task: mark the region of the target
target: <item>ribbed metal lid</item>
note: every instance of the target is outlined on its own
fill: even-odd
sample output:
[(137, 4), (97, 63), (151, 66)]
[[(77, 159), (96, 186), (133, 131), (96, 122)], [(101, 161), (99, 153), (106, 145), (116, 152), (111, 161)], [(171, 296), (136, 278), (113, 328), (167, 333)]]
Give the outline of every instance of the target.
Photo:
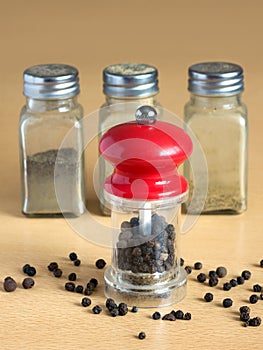
[(44, 64), (42, 65), (37, 65), (29, 68), (24, 71), (24, 95), (31, 98), (42, 99), (62, 99), (71, 97), (78, 94), (80, 92), (79, 83), (78, 71), (75, 67), (63, 64)]
[(158, 81), (158, 70), (154, 67), (150, 65), (146, 64), (130, 63), (125, 63), (123, 64), (116, 64), (106, 67), (103, 71), (103, 82), (104, 80), (103, 90), (104, 94), (113, 97), (122, 97), (127, 98), (146, 97), (151, 96), (156, 94), (159, 92)]
[(203, 62), (205, 63), (200, 63), (190, 66), (189, 71), (188, 90), (193, 93), (199, 95), (232, 95), (240, 93), (244, 90), (243, 73), (242, 67), (236, 64), (224, 62)]

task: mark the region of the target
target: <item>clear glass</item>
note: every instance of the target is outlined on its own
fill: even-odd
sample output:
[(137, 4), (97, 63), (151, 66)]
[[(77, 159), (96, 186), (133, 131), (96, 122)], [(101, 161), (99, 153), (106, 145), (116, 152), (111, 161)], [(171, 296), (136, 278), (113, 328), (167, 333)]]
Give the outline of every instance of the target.
[(186, 278), (185, 271), (180, 268), (180, 243), (179, 225), (180, 205), (167, 206), (165, 202), (155, 201), (143, 202), (122, 199), (112, 205), (113, 244), (112, 265), (105, 271), (105, 292), (107, 296), (117, 301), (124, 301), (130, 305), (136, 305), (142, 307), (148, 307), (169, 305), (179, 301), (185, 296), (186, 282)]
[[(241, 101), (241, 95), (239, 95), (221, 97), (201, 96), (192, 95), (189, 102), (186, 104), (184, 114), (186, 123), (191, 129), (199, 141), (202, 147), (206, 157), (208, 170), (208, 192), (202, 213), (210, 214), (234, 214), (241, 213), (247, 209), (247, 168), (248, 146), (248, 134), (247, 111), (246, 107)], [(194, 180), (189, 161), (185, 166), (184, 171), (189, 183), (190, 194), (188, 202), (186, 202), (186, 209), (191, 200), (191, 195), (196, 177)], [(201, 169), (195, 176), (199, 177), (200, 182), (204, 175)], [(198, 204), (198, 198), (194, 199)]]
[(78, 216), (82, 214), (84, 210), (83, 205), (85, 201), (84, 176), (84, 157), (82, 153), (83, 146), (82, 125), (83, 110), (76, 97), (59, 100), (40, 100), (28, 98), (26, 104), (21, 111), (19, 128), (20, 142), (21, 178), (22, 202), (22, 212), (27, 216), (61, 216), (62, 214), (58, 205), (54, 185), (54, 169), (58, 151), (65, 136), (70, 129), (74, 128), (75, 136), (70, 138), (70, 141), (64, 149), (60, 150), (59, 159), (59, 167), (61, 176), (60, 189), (64, 187), (65, 200), (68, 204), (65, 214), (74, 216)]
[[(99, 139), (110, 128), (118, 124), (124, 123), (130, 121), (133, 117), (137, 108), (142, 105), (149, 105), (155, 107), (158, 111), (159, 104), (156, 99), (156, 95), (144, 98), (115, 98), (106, 96), (106, 102), (101, 106), (99, 116)], [(100, 206), (102, 214), (109, 217), (111, 212), (109, 206), (105, 202), (103, 192), (105, 178), (112, 173), (113, 169), (112, 165), (108, 162), (102, 157), (100, 157), (99, 162), (99, 184), (100, 202)]]

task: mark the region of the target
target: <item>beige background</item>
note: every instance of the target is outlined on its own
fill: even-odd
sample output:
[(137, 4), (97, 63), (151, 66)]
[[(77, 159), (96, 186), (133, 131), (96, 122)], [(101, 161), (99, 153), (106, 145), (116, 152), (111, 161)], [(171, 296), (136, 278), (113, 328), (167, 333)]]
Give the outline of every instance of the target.
[[(0, 279), (12, 274), (20, 283), (23, 277), (20, 268), (26, 261), (38, 267), (37, 286), (31, 291), (25, 291), (20, 288), (15, 293), (7, 294), (0, 290), (0, 339), (1, 349), (25, 348), (30, 349), (83, 349), (91, 346), (96, 349), (104, 349), (108, 346), (114, 349), (157, 348), (197, 349), (249, 347), (257, 349), (261, 348), (263, 340), (262, 329), (242, 328), (238, 319), (238, 307), (247, 302), (253, 283), (263, 283), (263, 270), (255, 266), (263, 258), (262, 211), (263, 198), (262, 183), (262, 87), (263, 75), (262, 16), (263, 8), (261, 0), (181, 1), (136, 1), (62, 1), (0, 0), (0, 7), (0, 104), (1, 116), (0, 139), (0, 248)], [(34, 64), (60, 62), (74, 65), (80, 70), (81, 90), (80, 100), (87, 115), (97, 109), (105, 101), (102, 92), (102, 69), (109, 64), (128, 61), (143, 62), (155, 65), (159, 68), (161, 93), (159, 99), (163, 106), (181, 116), (184, 103), (188, 100), (187, 83), (187, 69), (190, 64), (208, 60), (225, 60), (241, 64), (245, 71), (245, 88), (244, 101), (248, 104), (250, 132), (249, 167), (249, 209), (244, 215), (231, 217), (202, 217), (194, 228), (182, 239), (184, 259), (191, 265), (197, 260), (203, 261), (206, 272), (220, 264), (227, 265), (230, 279), (246, 268), (253, 270), (253, 280), (227, 293), (218, 288), (214, 289), (215, 301), (213, 305), (206, 304), (200, 300), (209, 287), (200, 285), (195, 282), (196, 271), (189, 277), (188, 296), (178, 307), (193, 314), (192, 322), (155, 322), (149, 319), (153, 310), (142, 310), (137, 314), (113, 319), (105, 314), (97, 316), (77, 306), (81, 297), (61, 291), (66, 279), (58, 280), (48, 275), (46, 265), (53, 260), (59, 261), (66, 274), (74, 269), (66, 258), (70, 250), (77, 250), (83, 262), (80, 268), (81, 283), (98, 274), (102, 285), (94, 296), (94, 303), (103, 304), (102, 272), (94, 269), (94, 262), (100, 255), (110, 262), (110, 251), (93, 245), (79, 238), (62, 219), (25, 219), (20, 213), (20, 195), (18, 149), (18, 127), (19, 113), (24, 101), (22, 93), (22, 71)], [(233, 309), (225, 310), (220, 305), (221, 301), (228, 294), (234, 299)], [(263, 301), (252, 307), (254, 315), (263, 316)], [(134, 337), (140, 330), (146, 330), (148, 337), (146, 341), (139, 341)], [(87, 154), (87, 163), (94, 164), (96, 152), (91, 152), (95, 155)], [(89, 181), (88, 190), (89, 197), (93, 197), (92, 186)]]

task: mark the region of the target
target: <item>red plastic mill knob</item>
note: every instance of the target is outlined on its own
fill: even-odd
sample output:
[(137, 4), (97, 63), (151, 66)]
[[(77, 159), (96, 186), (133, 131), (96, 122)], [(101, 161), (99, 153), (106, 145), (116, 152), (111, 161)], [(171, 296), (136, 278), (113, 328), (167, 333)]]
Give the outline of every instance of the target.
[(136, 112), (136, 121), (120, 124), (108, 130), (101, 139), (99, 146), (100, 152), (104, 158), (114, 165), (114, 173), (106, 179), (104, 186), (105, 191), (112, 195), (122, 198), (140, 200), (153, 200), (164, 199), (182, 195), (188, 191), (188, 184), (184, 177), (178, 175), (178, 166), (188, 158), (192, 151), (192, 141), (186, 132), (182, 129), (172, 124), (156, 120), (157, 114), (154, 108), (150, 106), (140, 106)]

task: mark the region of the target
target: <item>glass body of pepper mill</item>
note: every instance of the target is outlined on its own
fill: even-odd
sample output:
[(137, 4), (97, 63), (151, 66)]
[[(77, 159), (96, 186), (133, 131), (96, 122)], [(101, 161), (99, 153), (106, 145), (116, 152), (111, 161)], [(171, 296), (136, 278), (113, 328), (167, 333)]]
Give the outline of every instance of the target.
[[(27, 216), (37, 217), (46, 216), (58, 216), (62, 215), (56, 196), (54, 182), (54, 175), (55, 165), (57, 159), (57, 185), (63, 194), (63, 215), (79, 216), (84, 212), (85, 204), (84, 177), (84, 158), (82, 154), (83, 147), (82, 124), (83, 110), (77, 99), (79, 92), (79, 79), (77, 69), (71, 66), (60, 64), (46, 64), (31, 67), (24, 71), (24, 94), (26, 98), (26, 104), (21, 111), (19, 131), (20, 139), (21, 178), (22, 196), (22, 212)], [(60, 149), (61, 144), (68, 131), (73, 129), (71, 136), (64, 148)]]
[(156, 111), (150, 106), (140, 106), (136, 112), (136, 120), (118, 125), (108, 130), (103, 136), (100, 142), (100, 151), (103, 156), (114, 165), (114, 172), (105, 180), (104, 193), (107, 202), (111, 204), (111, 210), (113, 233), (113, 245), (112, 264), (105, 272), (105, 295), (117, 301), (123, 301), (129, 304), (144, 307), (162, 306), (172, 304), (180, 300), (185, 296), (187, 279), (185, 271), (180, 265), (180, 227), (179, 223), (181, 203), (187, 198), (188, 186), (186, 179), (178, 174), (177, 167), (188, 157), (192, 150), (192, 143), (190, 138), (182, 129), (171, 124), (156, 120)]
[[(103, 79), (104, 83), (103, 87), (103, 91), (106, 97), (106, 101), (101, 107), (99, 117), (99, 133), (100, 137), (112, 126), (128, 121), (133, 110), (142, 105), (150, 105), (158, 109), (157, 95), (159, 91), (158, 80), (158, 72), (156, 68), (148, 64), (128, 63), (124, 63), (122, 64), (116, 64), (106, 67), (103, 72)], [(99, 159), (99, 172), (100, 176), (99, 181), (100, 205), (102, 214), (106, 215), (110, 215), (110, 207), (104, 204), (103, 187), (105, 179), (112, 171), (112, 166), (102, 158)]]
[[(190, 100), (185, 106), (184, 119), (188, 127), (190, 127), (200, 143), (206, 156), (208, 173), (208, 191), (206, 200), (203, 208), (202, 213), (229, 214), (241, 213), (246, 210), (247, 204), (247, 159), (248, 153), (247, 148), (248, 128), (246, 107), (241, 100), (241, 95), (244, 89), (243, 78), (243, 71), (240, 66), (235, 64), (222, 62), (206, 62), (192, 65), (189, 69), (189, 84), (188, 88), (191, 94)], [(202, 181), (203, 173), (207, 169), (201, 169), (193, 174), (189, 164), (185, 164), (185, 175), (189, 182), (189, 189), (191, 194), (194, 187), (195, 180)], [(186, 204), (186, 210), (190, 203), (191, 197)], [(199, 207), (198, 198), (194, 198)], [(192, 213), (196, 210), (192, 206)]]

